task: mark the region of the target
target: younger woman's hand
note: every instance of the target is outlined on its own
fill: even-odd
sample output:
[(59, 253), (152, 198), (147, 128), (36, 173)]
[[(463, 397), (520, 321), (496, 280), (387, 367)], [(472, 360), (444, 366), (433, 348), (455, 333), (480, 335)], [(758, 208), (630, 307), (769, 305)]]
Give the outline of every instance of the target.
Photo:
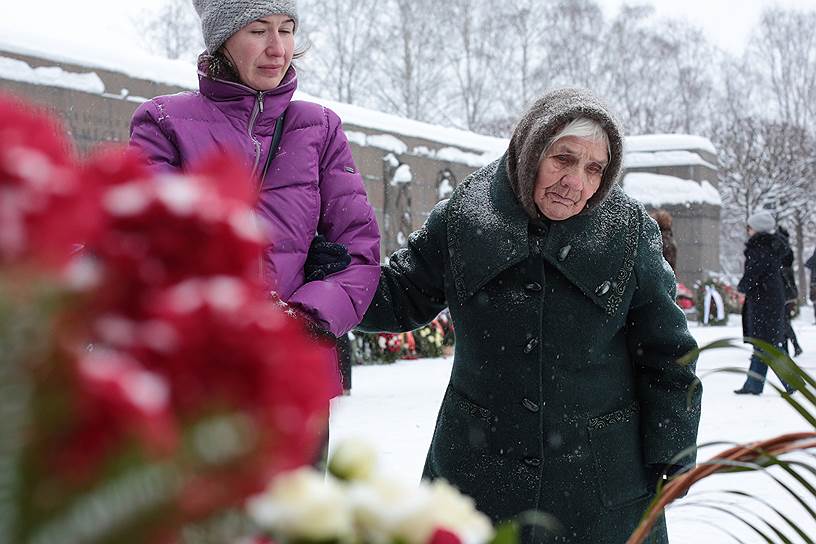
[(306, 282), (321, 280), (332, 274), (339, 272), (347, 268), (351, 261), (351, 258), (346, 247), (341, 244), (328, 241), (323, 235), (319, 234), (312, 240), (304, 267), (305, 278)]

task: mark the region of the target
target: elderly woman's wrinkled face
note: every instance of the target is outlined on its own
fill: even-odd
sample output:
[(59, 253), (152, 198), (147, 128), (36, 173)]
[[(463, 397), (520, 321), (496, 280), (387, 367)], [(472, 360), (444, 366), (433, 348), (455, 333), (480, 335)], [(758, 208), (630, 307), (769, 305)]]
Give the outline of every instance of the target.
[(552, 144), (539, 164), (533, 198), (538, 208), (546, 218), (557, 221), (567, 219), (581, 212), (588, 201), (599, 189), (604, 171), (608, 162), (608, 154), (606, 144), (602, 142), (574, 136), (565, 136)]
[(291, 63), (294, 47), (294, 21), (287, 15), (270, 15), (249, 23), (227, 39), (224, 45), (232, 62), (235, 66), (242, 82), (246, 85), (258, 91), (267, 91), (277, 87), (286, 73)]

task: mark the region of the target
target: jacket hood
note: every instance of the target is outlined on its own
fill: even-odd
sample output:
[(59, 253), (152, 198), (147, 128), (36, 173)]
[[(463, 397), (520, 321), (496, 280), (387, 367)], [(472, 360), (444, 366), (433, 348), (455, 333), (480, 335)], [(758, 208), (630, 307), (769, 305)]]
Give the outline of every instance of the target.
[(507, 169), (513, 191), (527, 214), (534, 219), (539, 215), (533, 197), (540, 156), (549, 140), (567, 123), (579, 117), (586, 117), (599, 123), (608, 135), (610, 147), (610, 157), (598, 191), (589, 199), (581, 214), (589, 213), (598, 207), (606, 198), (613, 186), (618, 182), (622, 169), (623, 143), (623, 132), (620, 124), (602, 101), (588, 90), (577, 88), (564, 88), (551, 91), (540, 97), (522, 117), (514, 130), (508, 149)]

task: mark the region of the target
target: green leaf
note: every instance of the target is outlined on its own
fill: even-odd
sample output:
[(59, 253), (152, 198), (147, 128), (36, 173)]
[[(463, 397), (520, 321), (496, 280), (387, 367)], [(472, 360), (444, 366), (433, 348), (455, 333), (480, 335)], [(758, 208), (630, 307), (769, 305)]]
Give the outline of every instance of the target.
[[(813, 544), (813, 542), (792, 520), (781, 511), (775, 507), (766, 500), (762, 498), (740, 490), (724, 490), (723, 493), (729, 494), (753, 500), (758, 502), (774, 512), (778, 516), (801, 537), (804, 539), (806, 544)], [(782, 534), (772, 526), (768, 524), (771, 529), (786, 542), (791, 542), (786, 536)], [(777, 483), (781, 483), (778, 479), (769, 474)]]
[(520, 541), (520, 526), (515, 522), (509, 521), (511, 522), (504, 522), (498, 525), (494, 536), (490, 543), (491, 544), (518, 544)]

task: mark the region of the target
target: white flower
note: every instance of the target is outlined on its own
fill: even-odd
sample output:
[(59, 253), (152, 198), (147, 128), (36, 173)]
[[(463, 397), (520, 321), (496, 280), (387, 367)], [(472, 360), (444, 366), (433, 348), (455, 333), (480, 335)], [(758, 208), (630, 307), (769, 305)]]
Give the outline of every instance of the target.
[(416, 485), (407, 485), (400, 481), (383, 478), (377, 478), (364, 481), (354, 482), (350, 485), (348, 497), (354, 511), (355, 524), (359, 532), (358, 536), (360, 541), (372, 544), (389, 544), (395, 541), (395, 536), (398, 528), (417, 511), (421, 508), (424, 498), (420, 488)]
[(330, 473), (342, 480), (364, 480), (370, 478), (376, 466), (377, 452), (367, 441), (348, 439), (343, 441), (336, 447), (331, 456), (328, 468)]
[(350, 541), (353, 532), (351, 508), (342, 488), (336, 480), (327, 478), (310, 468), (303, 468), (277, 476), (269, 490), (248, 502), (247, 509), (253, 520), (263, 529), (284, 541)]
[(422, 505), (401, 521), (395, 529), (394, 540), (401, 540), (410, 544), (426, 544), (437, 529), (445, 529), (457, 535), (464, 544), (483, 544), (493, 537), (493, 527), (488, 517), (476, 510), (474, 500), (462, 494), (444, 480), (436, 480), (430, 484), (424, 484)]
[(374, 544), (385, 544), (393, 542), (402, 542), (406, 544), (427, 544), (436, 530), (442, 528), (456, 534), (464, 544), (484, 544), (493, 537), (493, 529), (489, 518), (475, 509), (473, 500), (463, 495), (443, 480), (438, 480), (430, 484), (424, 483), (419, 486), (409, 486), (389, 479), (374, 479), (352, 485), (349, 497), (355, 512), (356, 525), (360, 532), (360, 540)]

